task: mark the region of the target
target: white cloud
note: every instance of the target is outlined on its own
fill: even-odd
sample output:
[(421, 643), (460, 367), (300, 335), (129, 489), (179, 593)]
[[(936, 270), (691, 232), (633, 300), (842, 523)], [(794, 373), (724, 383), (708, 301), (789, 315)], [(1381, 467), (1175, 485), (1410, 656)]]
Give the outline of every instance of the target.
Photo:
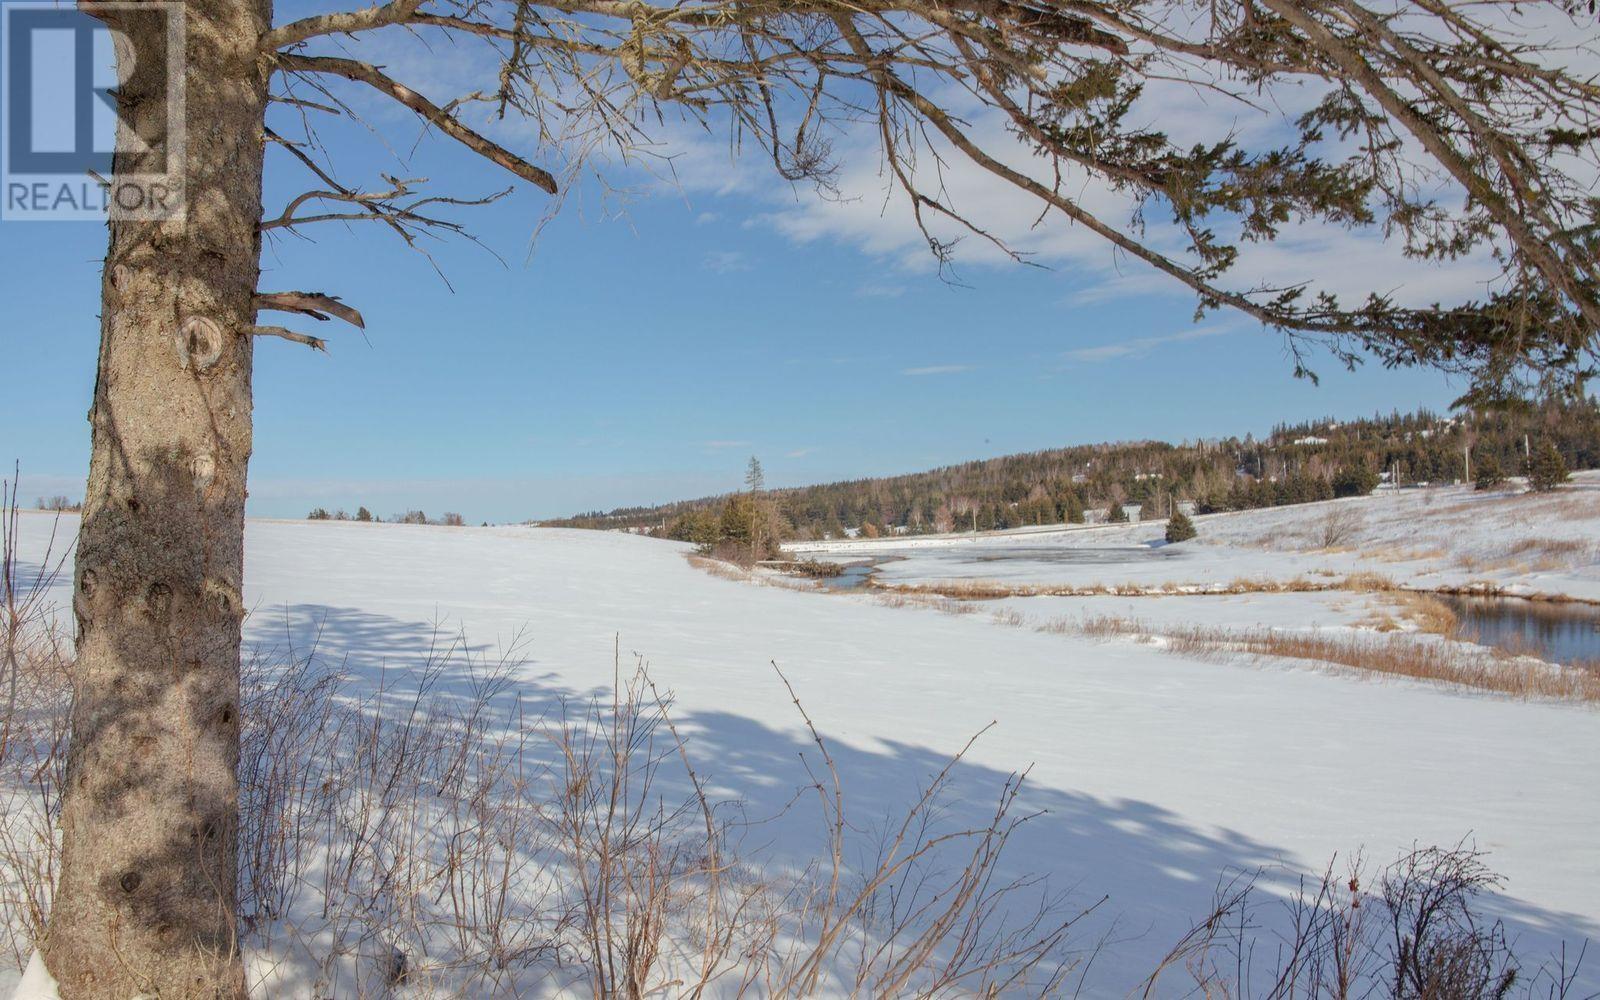
[[(760, 174), (760, 162), (729, 162), (726, 147), (710, 137), (681, 136), (694, 150), (674, 163), (685, 187), (735, 194), (771, 207), (747, 215), (745, 226), (770, 229), (799, 245), (827, 242), (850, 246), (884, 264), (890, 275), (861, 284), (857, 297), (893, 297), (903, 292), (889, 276), (895, 272), (926, 273), (937, 267), (903, 193), (894, 189), (882, 167), (877, 135), (870, 128), (846, 129), (834, 144), (841, 168), (835, 177), (838, 194), (823, 196), (803, 186), (778, 184)], [(1065, 304), (1078, 305), (1162, 294), (1192, 300), (1193, 292), (1058, 213), (1041, 214), (1041, 202), (947, 148), (938, 148), (939, 158), (924, 154), (915, 173), (945, 201), (1034, 262), (1058, 269), (1071, 281)], [(1317, 224), (1286, 226), (1274, 243), (1240, 243), (1240, 259), (1223, 284), (1239, 290), (1313, 283), (1313, 290), (1329, 290), (1353, 304), (1372, 291), (1390, 292), (1400, 305), (1418, 305), (1477, 297), (1499, 271), (1486, 256), (1445, 263), (1412, 261), (1378, 233)], [(1257, 148), (1286, 136), (1289, 121), (1321, 96), (1317, 87), (1286, 87), (1272, 93), (1265, 112), (1178, 84), (1152, 82), (1140, 107), (1151, 126), (1165, 130), (1180, 148), (1230, 134)], [(1044, 183), (1053, 183), (1048, 164), (1010, 134), (999, 114), (947, 93), (976, 143), (1012, 167)], [(1061, 178), (1061, 191), (1101, 220), (1127, 231), (1133, 203), (1127, 195), (1070, 170)], [(958, 268), (1013, 266), (1011, 258), (983, 238), (925, 213), (935, 237), (960, 240), (954, 259)], [(1151, 204), (1140, 238), (1161, 252), (1183, 259), (1188, 238), (1165, 220), (1164, 206)]]
[(791, 450), (785, 453), (785, 457), (790, 458), (801, 458), (809, 455), (819, 450), (814, 447), (804, 447)]
[(752, 265), (745, 254), (741, 251), (711, 251), (706, 254), (702, 264), (702, 268), (721, 274), (735, 273), (751, 270)]
[(961, 373), (973, 370), (973, 366), (962, 364), (946, 364), (907, 368), (902, 370), (901, 374), (907, 376), (931, 376)]
[(1140, 338), (1071, 350), (1062, 353), (1062, 357), (1070, 362), (1083, 363), (1099, 363), (1113, 360), (1141, 358), (1147, 356), (1156, 348), (1164, 345), (1220, 336), (1235, 332), (1239, 327), (1235, 324), (1223, 324), (1195, 328), (1164, 336)]

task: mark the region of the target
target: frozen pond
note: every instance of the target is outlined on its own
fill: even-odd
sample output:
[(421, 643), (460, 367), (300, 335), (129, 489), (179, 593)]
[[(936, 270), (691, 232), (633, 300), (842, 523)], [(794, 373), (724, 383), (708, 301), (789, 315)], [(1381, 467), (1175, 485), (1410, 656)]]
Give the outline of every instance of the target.
[(1040, 566), (1133, 566), (1183, 559), (1183, 550), (1166, 546), (1076, 547), (1054, 545), (1034, 545), (998, 546), (972, 545), (910, 549), (892, 554), (875, 553), (851, 559), (840, 576), (823, 580), (823, 587), (832, 590), (849, 590), (865, 585), (878, 569), (891, 562), (914, 565), (922, 576), (953, 578), (970, 578), (991, 576), (1005, 564)]

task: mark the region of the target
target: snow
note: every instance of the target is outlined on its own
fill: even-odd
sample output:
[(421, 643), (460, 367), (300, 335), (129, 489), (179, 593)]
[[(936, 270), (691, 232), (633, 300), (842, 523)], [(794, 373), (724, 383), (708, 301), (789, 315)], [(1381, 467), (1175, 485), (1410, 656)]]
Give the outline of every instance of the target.
[(13, 1000), (59, 1000), (57, 984), (46, 968), (39, 952), (33, 952), (27, 965), (19, 977), (14, 977), (8, 972), (0, 973), (0, 989), (14, 988)]
[[(1600, 472), (1576, 474), (1572, 487), (1547, 495), (1526, 495), (1516, 487), (1481, 494), (1468, 486), (1392, 491), (1369, 497), (1197, 517), (1198, 540), (1167, 547), (1163, 521), (1101, 526), (1061, 526), (972, 535), (927, 536), (866, 542), (796, 543), (793, 552), (836, 560), (884, 559), (877, 578), (888, 585), (980, 580), (1035, 587), (1089, 588), (1103, 586), (1199, 591), (1226, 588), (1238, 580), (1331, 582), (1352, 574), (1377, 573), (1405, 586), (1424, 589), (1481, 588), (1526, 595), (1558, 595), (1600, 603)], [(1346, 537), (1333, 548), (1323, 548), (1323, 531), (1330, 517), (1347, 520)], [(1113, 562), (1088, 561), (1099, 550), (1121, 550)]]
[[(1305, 669), (1185, 659), (1155, 647), (1005, 626), (987, 611), (1023, 607), (1029, 616), (1131, 614), (1149, 620), (1348, 626), (1366, 614), (1365, 598), (1343, 593), (1194, 597), (1007, 600), (967, 615), (715, 577), (689, 564), (684, 545), (630, 535), (535, 528), (448, 528), (351, 523), (251, 521), (247, 533), (247, 639), (258, 647), (307, 646), (319, 631), (321, 652), (372, 684), (381, 668), (418, 662), (438, 621), (487, 649), (526, 640), (518, 684), (533, 704), (603, 689), (613, 681), (613, 642), (647, 657), (657, 682), (673, 689), (692, 752), (720, 795), (741, 798), (748, 816), (776, 815), (810, 781), (799, 758), (809, 739), (770, 663), (779, 663), (830, 743), (849, 798), (870, 819), (908, 807), (916, 789), (976, 732), (996, 722), (956, 771), (953, 806), (985, 821), (1002, 780), (1031, 763), (1026, 805), (1047, 811), (1012, 840), (1007, 870), (1045, 873), (1084, 902), (1111, 897), (1077, 932), (1086, 950), (1112, 935), (1088, 973), (1085, 996), (1123, 996), (1210, 905), (1219, 877), (1261, 867), (1320, 874), (1332, 857), (1361, 849), (1381, 863), (1416, 843), (1452, 845), (1470, 836), (1509, 882), (1491, 904), (1528, 955), (1600, 935), (1600, 770), (1600, 714), (1592, 709)], [(913, 539), (870, 547), (908, 557), (883, 567), (890, 580), (917, 581), (958, 574), (1020, 581), (1215, 582), (1245, 576), (1380, 570), (1412, 582), (1479, 578), (1600, 598), (1600, 574), (1592, 563), (1524, 573), (1456, 567), (1461, 556), (1491, 557), (1515, 537), (1593, 538), (1600, 476), (1561, 496), (1579, 512), (1556, 520), (1534, 499), (1445, 490), (1198, 519), (1204, 544), (1128, 566), (981, 559), (987, 549), (1016, 542)], [(1152, 548), (1159, 524), (1028, 534), (1027, 545)], [(1322, 553), (1300, 548), (1332, 505), (1361, 511), (1360, 552)], [(786, 823), (771, 831), (772, 863), (801, 865), (817, 851), (816, 829)], [(23, 516), (22, 558), (39, 561), (52, 519)], [(1386, 546), (1441, 550), (1425, 558), (1389, 561), (1372, 554)], [(55, 596), (66, 609), (68, 579)]]

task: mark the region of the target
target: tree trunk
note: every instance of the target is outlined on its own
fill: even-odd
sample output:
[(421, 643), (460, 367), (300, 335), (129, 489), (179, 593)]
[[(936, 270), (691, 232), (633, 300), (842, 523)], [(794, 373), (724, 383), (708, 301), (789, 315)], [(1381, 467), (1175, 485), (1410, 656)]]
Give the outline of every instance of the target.
[[(102, 284), (101, 346), (92, 410), (92, 455), (76, 561), (74, 607), (78, 628), (77, 689), (62, 827), (64, 857), (43, 955), (65, 998), (243, 997), (236, 914), (240, 630), (246, 468), (251, 449), (251, 370), (268, 66), (257, 54), (258, 40), (271, 21), (270, 0), (189, 0), (186, 6), (186, 213), (184, 219), (155, 223), (113, 218)], [(156, 134), (165, 117), (160, 73), (123, 77), (116, 172), (132, 170), (132, 134)], [(127, 28), (131, 52), (119, 50), (119, 63), (150, 61), (163, 48), (148, 28)], [(117, 29), (116, 11), (96, 12)]]

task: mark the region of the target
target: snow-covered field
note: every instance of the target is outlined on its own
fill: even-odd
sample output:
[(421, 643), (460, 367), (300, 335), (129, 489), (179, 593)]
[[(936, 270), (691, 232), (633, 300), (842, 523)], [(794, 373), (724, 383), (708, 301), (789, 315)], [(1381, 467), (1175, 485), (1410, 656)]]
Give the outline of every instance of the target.
[[(898, 539), (794, 544), (794, 552), (832, 560), (884, 559), (878, 578), (889, 585), (981, 580), (1026, 586), (1216, 589), (1241, 581), (1306, 579), (1315, 583), (1359, 573), (1375, 573), (1404, 585), (1430, 589), (1480, 586), (1526, 595), (1559, 595), (1600, 602), (1600, 473), (1581, 473), (1568, 489), (1549, 495), (1527, 495), (1514, 490), (1478, 494), (1468, 486), (1407, 490), (1313, 504), (1197, 517), (1198, 539), (1169, 549), (1162, 544), (1163, 522)], [(1125, 556), (1112, 562), (1084, 561), (1087, 550), (1125, 549)], [(1323, 543), (1328, 531), (1337, 539), (1333, 546)]]
[[(1084, 904), (1110, 897), (1075, 933), (1085, 952), (1103, 946), (1086, 973), (1085, 996), (1124, 996), (1209, 907), (1219, 879), (1242, 870), (1320, 874), (1333, 856), (1360, 850), (1381, 863), (1416, 844), (1476, 843), (1508, 882), (1489, 907), (1506, 920), (1522, 952), (1536, 957), (1600, 934), (1600, 710), (1288, 666), (1190, 660), (1143, 645), (1009, 627), (986, 612), (955, 616), (924, 607), (887, 607), (865, 594), (826, 594), (720, 578), (689, 565), (686, 546), (631, 535), (530, 528), (444, 528), (352, 523), (252, 521), (247, 534), (248, 641), (263, 647), (311, 643), (366, 682), (419, 661), (438, 621), (486, 648), (525, 639), (517, 683), (531, 705), (608, 688), (613, 679), (613, 642), (648, 657), (656, 682), (672, 689), (697, 762), (718, 796), (740, 800), (751, 817), (777, 814), (811, 781), (800, 758), (811, 744), (770, 662), (780, 664), (831, 746), (849, 799), (863, 823), (898, 811), (971, 735), (995, 722), (957, 769), (951, 809), (985, 822), (1005, 776), (1032, 764), (1025, 805), (1046, 811), (1012, 840), (1006, 871), (1045, 873)], [(1593, 543), (1600, 535), (1600, 476), (1556, 498), (1485, 498), (1455, 489), (1198, 519), (1202, 542), (1180, 557), (1119, 566), (982, 558), (1005, 539), (879, 548), (908, 556), (882, 569), (891, 583), (958, 578), (1054, 583), (1207, 583), (1245, 577), (1380, 572), (1409, 582), (1489, 580), (1501, 586), (1600, 598)], [(1061, 613), (1130, 614), (1153, 620), (1346, 626), (1369, 613), (1368, 598), (1340, 592), (1221, 597), (1012, 599), (1006, 605)], [(1144, 546), (1160, 533), (1155, 525), (1030, 536), (1029, 546)], [(777, 823), (771, 832), (773, 862), (802, 864), (818, 851), (820, 831), (805, 823)], [(1347, 552), (1323, 552), (1315, 534), (1329, 506), (1357, 512)], [(1505, 554), (1527, 539), (1590, 542), (1588, 561), (1524, 551)], [(46, 515), (22, 516), (22, 558), (38, 561), (52, 522)], [(1600, 984), (1600, 962), (1586, 968), (1590, 992)]]

